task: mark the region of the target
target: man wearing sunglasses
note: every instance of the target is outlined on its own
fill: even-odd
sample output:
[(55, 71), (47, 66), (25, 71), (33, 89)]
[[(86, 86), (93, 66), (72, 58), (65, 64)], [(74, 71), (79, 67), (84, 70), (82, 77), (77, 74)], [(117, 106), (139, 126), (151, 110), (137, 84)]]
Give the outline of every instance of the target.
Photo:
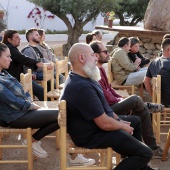
[(105, 70), (102, 66), (104, 63), (108, 63), (109, 58), (110, 60), (110, 55), (107, 50), (107, 49), (102, 42), (98, 41), (93, 41), (90, 45), (97, 57), (98, 61), (97, 65), (100, 71), (101, 79), (99, 82), (102, 87), (105, 97), (112, 110), (117, 114), (120, 115), (126, 115), (130, 113), (131, 115), (135, 115), (140, 117), (142, 125), (142, 136), (145, 143), (152, 149), (153, 153), (153, 158), (161, 158), (162, 156), (162, 151), (160, 147), (156, 145), (156, 140), (153, 133), (153, 130), (151, 122), (150, 113), (148, 109), (149, 106), (153, 111), (157, 106), (157, 108), (160, 112), (162, 109), (162, 105), (152, 104), (154, 103), (149, 103), (145, 104), (142, 99), (138, 96), (136, 95), (132, 95), (128, 98), (124, 99), (114, 91), (114, 90), (108, 82), (108, 81)]

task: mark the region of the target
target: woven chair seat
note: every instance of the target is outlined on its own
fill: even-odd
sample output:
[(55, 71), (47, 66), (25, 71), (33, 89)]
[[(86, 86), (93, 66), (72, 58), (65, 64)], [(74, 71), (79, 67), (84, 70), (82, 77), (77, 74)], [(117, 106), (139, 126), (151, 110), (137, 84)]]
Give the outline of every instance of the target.
[(18, 133), (16, 132), (21, 133), (26, 133), (27, 129), (17, 129), (9, 127), (4, 127), (0, 126), (0, 132), (7, 133)]
[(58, 89), (54, 89), (56, 90), (53, 90), (47, 93), (47, 97), (51, 98), (55, 98), (58, 99), (60, 97), (61, 93), (62, 92)]
[(80, 153), (84, 154), (91, 153), (106, 153), (107, 149), (97, 149), (99, 148), (94, 149), (90, 149), (79, 147), (76, 146), (69, 135), (68, 133), (67, 136), (67, 152), (70, 153), (75, 154), (75, 153), (79, 154)]
[(128, 90), (115, 90), (115, 92), (124, 98), (129, 97), (130, 96), (128, 92), (126, 91)]
[(34, 103), (44, 108), (53, 109), (58, 109), (58, 101), (34, 101)]

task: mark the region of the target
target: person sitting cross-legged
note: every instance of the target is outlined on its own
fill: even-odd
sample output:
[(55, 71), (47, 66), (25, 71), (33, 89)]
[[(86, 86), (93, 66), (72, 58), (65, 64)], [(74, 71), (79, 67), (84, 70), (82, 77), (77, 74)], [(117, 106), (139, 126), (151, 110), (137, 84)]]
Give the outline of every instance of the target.
[(153, 153), (153, 158), (161, 158), (162, 156), (162, 151), (160, 147), (156, 145), (156, 140), (154, 136), (153, 132), (152, 123), (151, 125), (150, 111), (156, 111), (154, 112), (161, 111), (162, 111), (164, 107), (162, 105), (150, 103), (144, 103), (142, 99), (139, 96), (135, 95), (131, 95), (131, 96), (124, 99), (114, 91), (114, 90), (108, 82), (108, 81), (105, 70), (102, 66), (102, 64), (107, 63), (110, 57), (110, 55), (107, 50), (107, 49), (102, 42), (98, 41), (93, 41), (90, 45), (96, 55), (98, 59), (97, 65), (100, 71), (101, 79), (99, 82), (102, 87), (105, 97), (110, 107), (113, 111), (119, 115), (135, 115), (140, 117), (142, 125), (142, 136), (145, 143), (146, 144), (152, 149)]
[(147, 164), (151, 159), (153, 154), (151, 149), (146, 145), (141, 142), (141, 131), (140, 120), (138, 116), (121, 116), (122, 120), (115, 114), (109, 106), (105, 98), (101, 87), (99, 83), (97, 82), (100, 78), (100, 73), (98, 67), (96, 66), (97, 62), (97, 58), (94, 52), (88, 44), (82, 43), (75, 43), (71, 48), (68, 55), (70, 61), (72, 65), (72, 70), (66, 80), (60, 100), (66, 100), (67, 104), (67, 123), (68, 131), (73, 141), (78, 147), (93, 148), (104, 148), (111, 147), (115, 151), (120, 154), (128, 156), (127, 158), (123, 160), (116, 166), (114, 170), (126, 170), (124, 169), (133, 170), (153, 170)]

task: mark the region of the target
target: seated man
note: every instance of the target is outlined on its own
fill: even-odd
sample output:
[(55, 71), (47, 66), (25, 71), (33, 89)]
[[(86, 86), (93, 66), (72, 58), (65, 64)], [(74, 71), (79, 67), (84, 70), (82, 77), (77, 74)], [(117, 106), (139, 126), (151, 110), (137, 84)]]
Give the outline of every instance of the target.
[(123, 37), (119, 40), (118, 44), (118, 48), (114, 49), (113, 54), (111, 59), (112, 61), (112, 70), (114, 73), (114, 77), (118, 84), (121, 85), (139, 85), (143, 83), (143, 80), (146, 73), (146, 69), (148, 68), (140, 68), (141, 59), (137, 58), (134, 63), (129, 59), (127, 53), (129, 52), (130, 46), (129, 38)]
[(126, 115), (128, 114), (132, 115), (136, 115), (140, 117), (142, 125), (142, 136), (144, 141), (153, 151), (153, 158), (161, 158), (162, 156), (162, 150), (157, 146), (155, 136), (154, 138), (153, 130), (151, 122), (150, 115), (148, 108), (149, 108), (154, 111), (159, 111), (163, 109), (163, 106), (161, 105), (154, 104), (150, 103), (144, 104), (143, 100), (138, 96), (134, 95), (132, 95), (128, 98), (124, 99), (114, 91), (114, 90), (108, 82), (108, 81), (105, 70), (103, 69), (102, 64), (107, 63), (110, 57), (110, 55), (107, 50), (107, 49), (102, 42), (98, 41), (94, 42), (93, 41), (90, 45), (94, 52), (95, 52), (98, 59), (97, 66), (98, 66), (100, 71), (101, 79), (99, 82), (102, 87), (105, 97), (112, 110), (119, 115)]
[(138, 38), (134, 37), (131, 37), (129, 38), (130, 42), (130, 53), (129, 51), (128, 56), (130, 59), (131, 60), (134, 62), (135, 62), (137, 58), (141, 59), (140, 68), (144, 67), (145, 66), (150, 63), (150, 60), (142, 55), (139, 51), (140, 46), (139, 45), (140, 42)]
[[(20, 44), (21, 40), (19, 35), (17, 31), (15, 30), (7, 30), (4, 35), (2, 42), (7, 45), (10, 51), (12, 60), (10, 65), (8, 69), (7, 68), (8, 73), (9, 73), (19, 81), (20, 81), (20, 74), (23, 73), (24, 73), (23, 65), (30, 67), (34, 69), (41, 68), (43, 67), (43, 63), (39, 61), (37, 61), (28, 57), (20, 52), (17, 47), (21, 45)], [(33, 94), (41, 101), (45, 100), (44, 99), (44, 91), (43, 87), (42, 87), (34, 81), (32, 81), (33, 87)], [(50, 66), (49, 69), (51, 69)]]
[[(51, 59), (52, 58), (48, 59), (47, 60), (47, 56), (43, 55), (46, 53), (42, 53), (41, 49), (39, 48), (40, 40), (40, 36), (37, 28), (31, 28), (26, 31), (26, 38), (29, 44), (29, 45), (22, 49), (22, 53), (27, 56), (35, 60), (36, 61), (42, 61), (44, 63), (48, 63), (52, 62)], [(32, 69), (34, 75), (35, 74), (36, 76), (36, 80), (43, 80), (43, 69), (41, 68), (37, 68), (39, 69)], [(59, 78), (59, 82), (60, 84), (64, 82), (64, 77), (60, 74)], [(55, 77), (56, 79), (56, 74), (54, 74), (54, 88), (56, 88), (56, 84)], [(48, 88), (48, 92), (51, 88), (50, 82), (47, 83)]]
[[(67, 109), (68, 131), (73, 141), (76, 145), (80, 147), (91, 148), (103, 148), (112, 147), (112, 149), (120, 154), (128, 156), (126, 159), (122, 160), (120, 164), (118, 164), (115, 170), (136, 170), (140, 169), (147, 170), (152, 168), (148, 167), (147, 164), (152, 157), (152, 152), (150, 148), (133, 137), (132, 134), (139, 128), (138, 124), (134, 126), (134, 131), (130, 124), (119, 119), (119, 118), (111, 109), (105, 99), (101, 86), (97, 82), (100, 78), (100, 73), (97, 67), (96, 68), (97, 59), (93, 51), (89, 45), (82, 43), (78, 43), (73, 45), (69, 52), (69, 58), (72, 65), (73, 71), (69, 75), (65, 83), (65, 86), (61, 95), (61, 100), (67, 100)], [(126, 120), (131, 119), (131, 124), (135, 124), (139, 119), (135, 116), (130, 116), (123, 119)], [(140, 135), (140, 131), (135, 135)]]
[(165, 107), (170, 107), (170, 38), (165, 38), (167, 39), (164, 39), (161, 45), (163, 51), (162, 56), (162, 57), (157, 58), (151, 62), (148, 68), (146, 75), (144, 79), (144, 82), (146, 89), (151, 96), (152, 96), (152, 88), (151, 81), (152, 77), (156, 77), (158, 74), (161, 75), (161, 103), (165, 105)]

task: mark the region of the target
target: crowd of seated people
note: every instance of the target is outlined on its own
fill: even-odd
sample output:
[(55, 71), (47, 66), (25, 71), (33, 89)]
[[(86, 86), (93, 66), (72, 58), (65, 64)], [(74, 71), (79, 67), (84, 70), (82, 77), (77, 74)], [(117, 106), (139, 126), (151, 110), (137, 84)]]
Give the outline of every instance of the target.
[[(128, 98), (124, 99), (116, 93), (108, 82), (105, 70), (102, 68), (102, 64), (107, 63), (110, 58), (110, 54), (105, 46), (102, 42), (102, 33), (96, 30), (86, 35), (86, 43), (77, 43), (71, 47), (68, 55), (72, 66), (72, 70), (67, 79), (60, 99), (64, 99), (67, 103), (68, 121), (68, 132), (76, 145), (81, 147), (92, 148), (103, 148), (110, 147), (117, 152), (126, 156), (126, 161), (123, 160), (115, 169), (124, 169), (125, 167), (129, 169), (141, 169), (145, 170), (154, 169), (146, 165), (152, 158), (161, 158), (162, 154), (162, 150), (156, 143), (151, 123), (150, 112), (163, 111), (163, 105), (159, 105), (151, 103), (144, 103), (142, 99), (137, 95), (133, 95)], [(37, 73), (33, 79), (43, 76), (42, 71), (43, 63), (55, 62), (56, 58), (45, 41), (45, 30), (33, 28), (26, 31), (26, 38), (29, 44), (20, 52), (17, 47), (20, 45), (20, 38), (17, 30), (7, 30), (0, 45), (0, 85), (3, 90), (0, 96), (0, 106), (2, 111), (0, 114), (0, 119), (13, 128), (40, 128), (37, 132), (33, 134), (33, 153), (38, 156), (44, 158), (48, 156), (47, 152), (42, 149), (38, 140), (60, 128), (57, 121), (58, 110), (43, 110), (39, 111), (40, 107), (33, 102), (28, 93), (24, 93), (23, 89), (19, 83), (20, 79), (20, 73), (24, 73), (24, 67), (30, 68)], [(170, 43), (170, 39), (166, 39), (162, 42), (163, 58), (162, 56), (159, 63), (157, 59), (149, 64), (150, 60), (141, 55), (139, 51), (139, 40), (135, 37), (121, 37), (118, 43), (118, 47), (114, 50), (111, 58), (112, 62), (112, 69), (115, 74), (116, 81), (121, 85), (129, 85), (131, 84), (138, 85), (142, 83), (146, 74), (145, 81), (146, 90), (151, 94), (149, 82), (152, 77), (159, 73), (167, 74), (166, 70), (168, 65), (168, 54)], [(79, 154), (70, 156), (70, 163), (79, 165), (80, 164), (87, 166), (94, 165), (95, 159), (88, 159)], [(33, 80), (33, 91), (39, 100), (43, 100), (43, 88)], [(158, 69), (155, 74), (151, 76), (152, 70)], [(154, 67), (154, 63), (158, 63), (160, 69)], [(7, 84), (13, 84), (13, 88), (8, 88)], [(17, 96), (20, 95), (18, 102), (14, 102)], [(9, 117), (10, 112), (14, 114), (13, 118)], [(60, 84), (64, 81), (61, 74), (61, 79)], [(21, 93), (17, 94), (17, 89), (20, 89)], [(53, 68), (49, 63), (48, 69)], [(168, 107), (170, 104), (163, 102)], [(148, 63), (150, 67), (145, 67)], [(48, 130), (43, 128), (48, 126)], [(26, 139), (22, 144), (26, 144)], [(137, 165), (131, 162), (137, 162)], [(46, 118), (51, 114), (50, 118)], [(142, 143), (142, 138), (145, 143)], [(2, 108), (9, 108), (7, 110)], [(38, 124), (36, 120), (39, 120)]]

